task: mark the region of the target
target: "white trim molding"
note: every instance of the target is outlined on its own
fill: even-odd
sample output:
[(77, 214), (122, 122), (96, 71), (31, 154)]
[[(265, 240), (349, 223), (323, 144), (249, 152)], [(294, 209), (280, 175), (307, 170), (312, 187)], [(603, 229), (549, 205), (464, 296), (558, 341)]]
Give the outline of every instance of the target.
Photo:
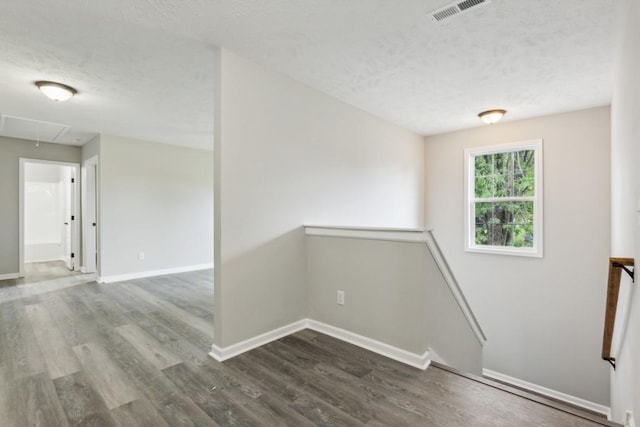
[(434, 236), (431, 229), (363, 227), (305, 225), (305, 234), (309, 236), (376, 240), (426, 244), (426, 245), (452, 294), (481, 346), (488, 340), (463, 293)]
[(271, 342), (307, 328), (307, 320), (304, 319), (273, 330), (248, 339), (227, 347), (222, 348), (214, 344), (209, 355), (216, 360), (221, 362), (239, 355), (246, 352), (267, 344)]
[(413, 353), (370, 338), (339, 328), (319, 322), (314, 320), (308, 319), (308, 328), (315, 331), (325, 334), (392, 359), (419, 369), (424, 370), (430, 365), (431, 361), (428, 350), (422, 354)]
[(12, 273), (8, 274), (4, 274), (0, 275), (0, 280), (5, 280), (14, 279), (22, 277), (20, 273)]
[(337, 237), (361, 239), (420, 243), (424, 243), (426, 239), (426, 234), (428, 230), (424, 229), (398, 228), (355, 227), (304, 225), (306, 236), (329, 237)]
[(303, 319), (298, 321), (223, 348), (213, 344), (209, 355), (216, 360), (221, 362), (284, 337), (305, 329), (310, 329), (336, 338), (416, 368), (424, 370), (431, 364), (428, 350), (423, 354), (416, 354), (355, 333), (310, 319)]
[(98, 277), (97, 281), (100, 283), (113, 283), (144, 278), (189, 272), (209, 269), (213, 269), (213, 263), (208, 264), (204, 264), (182, 267), (147, 271), (132, 273), (118, 275), (102, 276)]
[(505, 383), (548, 397), (603, 415), (609, 420), (611, 419), (611, 411), (610, 407), (593, 402), (574, 396), (551, 389), (535, 384), (513, 377), (487, 369), (483, 369), (483, 376)]
[(431, 230), (426, 232), (426, 244), (433, 257), (435, 262), (451, 292), (456, 302), (466, 319), (481, 346), (484, 346), (487, 340), (486, 336), (472, 310), (450, 267), (435, 238)]
[(625, 418), (625, 422), (624, 426), (627, 427), (636, 427), (635, 419), (634, 418), (633, 413), (631, 410), (627, 410), (626, 413)]

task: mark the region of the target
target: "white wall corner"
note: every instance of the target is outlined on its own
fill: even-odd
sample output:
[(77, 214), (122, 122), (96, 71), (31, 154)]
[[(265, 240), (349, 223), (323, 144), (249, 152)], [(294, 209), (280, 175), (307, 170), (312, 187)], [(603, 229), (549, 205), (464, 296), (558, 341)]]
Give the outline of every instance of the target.
[(483, 369), (483, 376), (505, 383), (560, 401), (606, 416), (608, 420), (611, 420), (611, 411), (610, 407), (593, 402), (574, 396), (551, 389), (500, 373), (487, 369)]
[(449, 363), (436, 352), (431, 348), (427, 348), (430, 356), (431, 361), (442, 364), (447, 366), (451, 366), (451, 364)]
[(284, 337), (305, 329), (310, 329), (349, 343), (413, 367), (424, 370), (430, 365), (431, 361), (429, 350), (422, 354), (413, 353), (351, 332), (310, 319), (301, 320), (223, 348), (213, 344), (209, 355), (216, 360), (221, 362)]
[(189, 266), (165, 269), (157, 270), (153, 270), (126, 274), (105, 276), (99, 276), (96, 280), (100, 283), (112, 283), (145, 278), (159, 276), (182, 273), (203, 270), (213, 268), (213, 263), (208, 264), (204, 264)]

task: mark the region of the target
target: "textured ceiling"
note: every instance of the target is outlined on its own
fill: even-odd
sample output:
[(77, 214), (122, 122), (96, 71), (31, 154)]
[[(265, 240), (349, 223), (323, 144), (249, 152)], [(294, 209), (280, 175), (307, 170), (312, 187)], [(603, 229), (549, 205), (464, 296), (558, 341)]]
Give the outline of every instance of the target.
[[(224, 46), (380, 117), (421, 134), (434, 134), (481, 125), (475, 114), (489, 108), (507, 108), (505, 121), (608, 104), (611, 97), (614, 44), (615, 0), (494, 0), (488, 5), (436, 24), (426, 13), (447, 4), (446, 0), (216, 0), (112, 0), (98, 3), (85, 0), (22, 0), (0, 2), (0, 113), (71, 125), (67, 138), (84, 140), (90, 135), (77, 132), (99, 132), (205, 148), (212, 148), (213, 46)], [(56, 80), (76, 87), (80, 95), (65, 103), (55, 104), (43, 97), (31, 83), (36, 80)]]

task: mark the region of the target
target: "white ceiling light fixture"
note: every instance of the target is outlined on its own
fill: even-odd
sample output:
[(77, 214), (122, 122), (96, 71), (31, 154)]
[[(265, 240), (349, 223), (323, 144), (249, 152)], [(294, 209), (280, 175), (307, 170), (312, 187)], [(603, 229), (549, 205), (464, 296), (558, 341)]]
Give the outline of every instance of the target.
[(38, 81), (34, 83), (47, 97), (55, 101), (65, 101), (77, 94), (77, 90), (69, 86), (59, 83), (48, 81)]
[(504, 115), (506, 114), (506, 110), (502, 109), (493, 109), (495, 110), (490, 110), (479, 113), (478, 116), (484, 123), (489, 124), (493, 124), (501, 120)]

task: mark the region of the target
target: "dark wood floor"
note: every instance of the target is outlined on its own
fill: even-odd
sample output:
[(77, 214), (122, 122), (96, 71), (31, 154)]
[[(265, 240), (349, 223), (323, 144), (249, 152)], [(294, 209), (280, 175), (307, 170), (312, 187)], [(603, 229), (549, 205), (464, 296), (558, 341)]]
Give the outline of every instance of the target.
[(94, 282), (0, 303), (0, 426), (118, 425), (127, 426), (311, 426), (315, 425), (422, 426), (589, 426), (598, 424), (522, 398), (435, 367), (421, 371), (312, 331), (303, 331), (222, 363), (208, 357), (213, 329), (211, 270), (114, 284), (100, 285)]

